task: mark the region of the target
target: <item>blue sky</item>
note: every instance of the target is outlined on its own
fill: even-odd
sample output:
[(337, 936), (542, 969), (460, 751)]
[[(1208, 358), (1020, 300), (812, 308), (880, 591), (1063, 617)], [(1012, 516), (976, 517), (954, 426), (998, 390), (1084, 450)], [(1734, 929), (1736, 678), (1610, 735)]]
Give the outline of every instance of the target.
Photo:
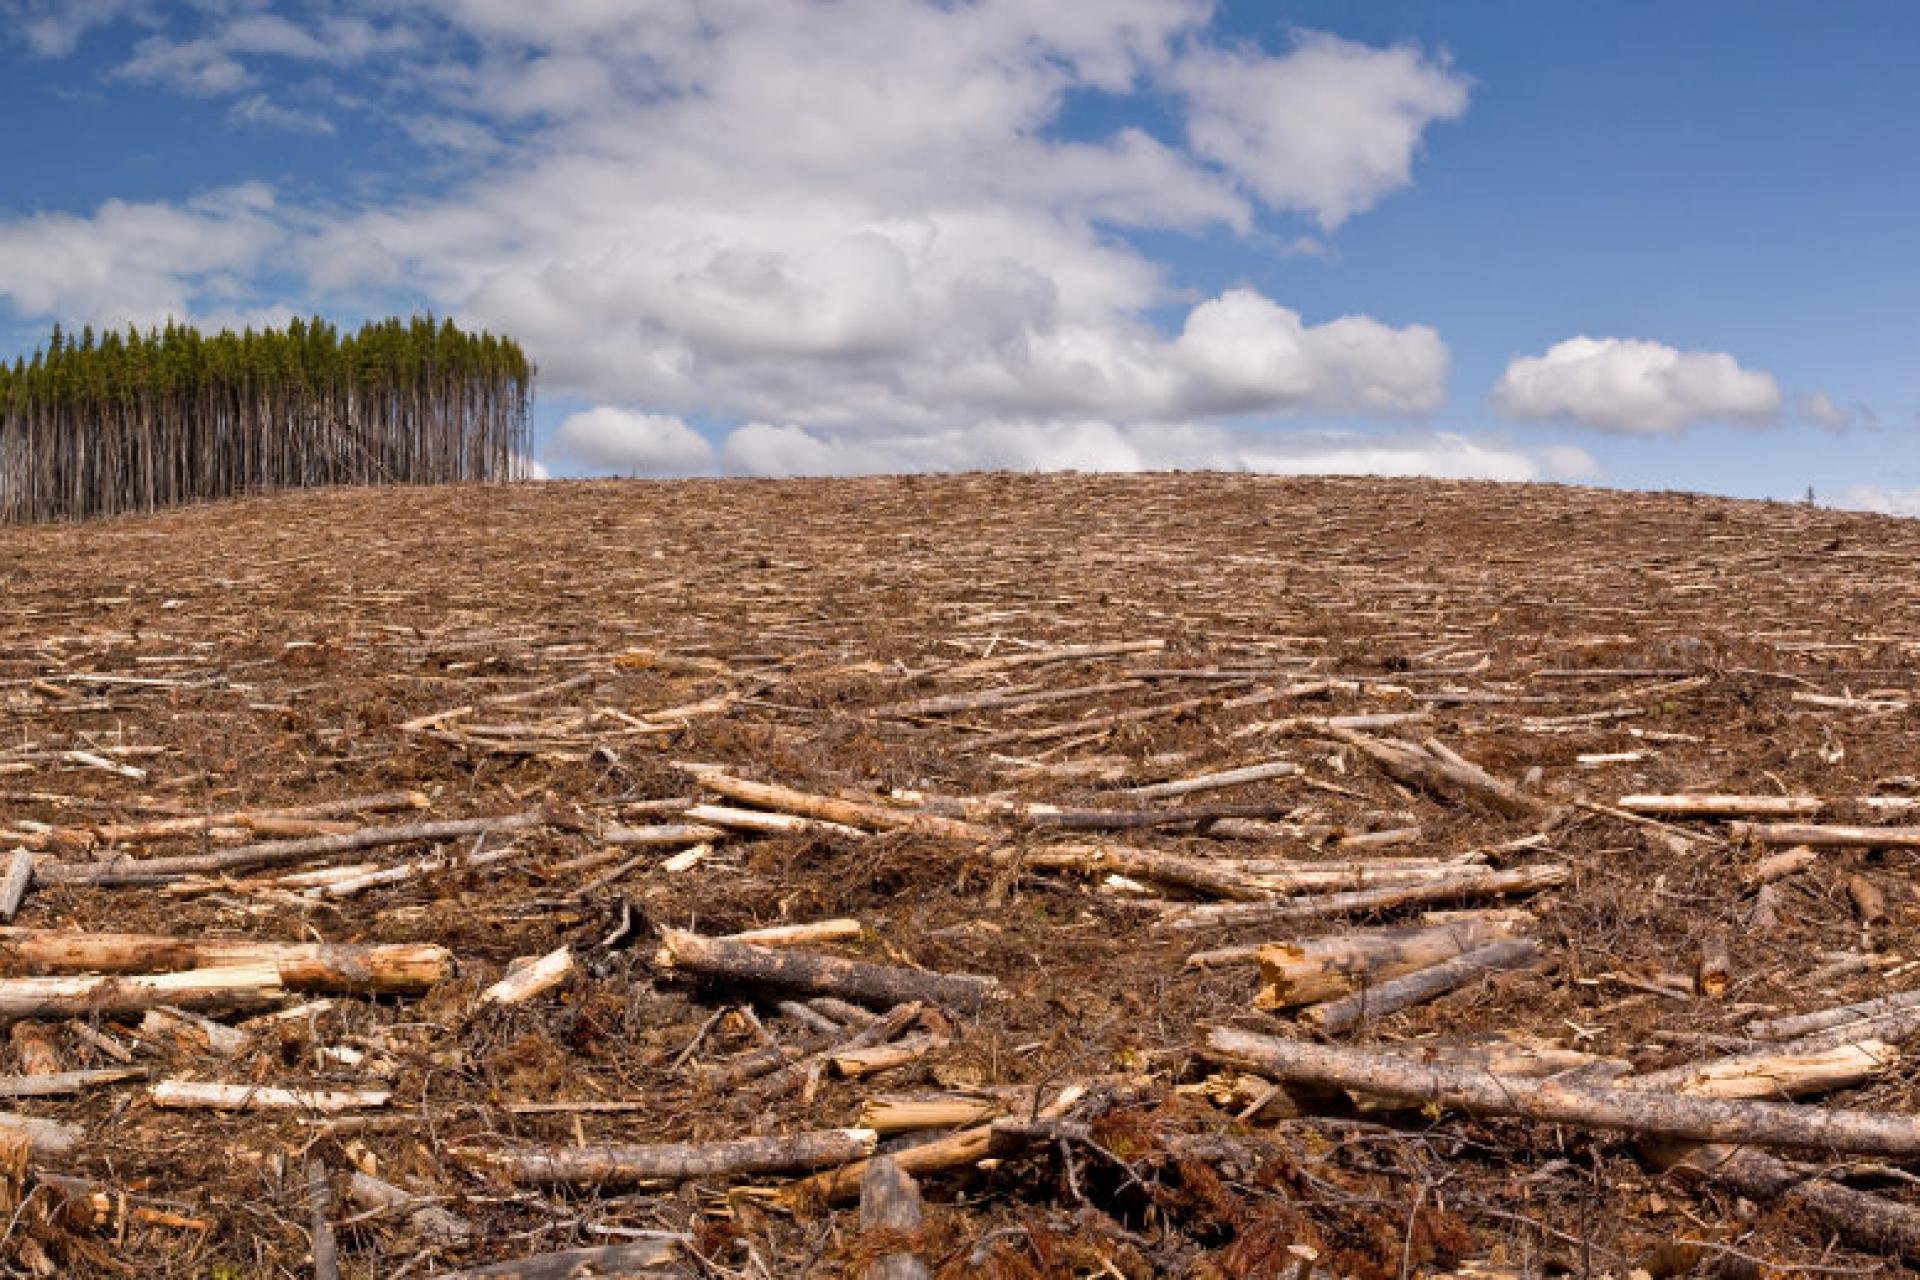
[(53, 321), (263, 323), (314, 310), (351, 323), (374, 311), (431, 309), (516, 334), (542, 365), (538, 461), (554, 474), (816, 473), (988, 466), (1382, 471), (1550, 479), (1824, 500), (1920, 513), (1920, 80), (1920, 8), (1907, 4), (1218, 3), (1142, 0), (1059, 6), (895, 0), (438, 0), (277, 5), (259, 0), (0, 0), (0, 113), (32, 125), (0, 132), (0, 351), (30, 350)]

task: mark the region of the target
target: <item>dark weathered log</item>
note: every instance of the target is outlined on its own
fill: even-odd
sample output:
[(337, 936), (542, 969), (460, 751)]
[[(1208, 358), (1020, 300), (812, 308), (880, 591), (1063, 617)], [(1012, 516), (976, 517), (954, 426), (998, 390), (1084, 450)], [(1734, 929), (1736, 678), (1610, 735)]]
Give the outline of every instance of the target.
[(678, 1264), (683, 1260), (678, 1242), (664, 1239), (562, 1251), (434, 1275), (428, 1280), (682, 1280), (686, 1273)]
[(785, 949), (730, 942), (666, 928), (656, 962), (662, 968), (780, 990), (839, 997), (861, 1003), (888, 1007), (917, 1001), (967, 1012), (976, 1011), (997, 994), (999, 983), (991, 977), (934, 973)]
[(1157, 928), (1188, 930), (1258, 925), (1274, 925), (1411, 906), (1533, 892), (1565, 883), (1572, 873), (1566, 865), (1546, 863), (1496, 872), (1466, 867), (1457, 878), (1427, 883), (1287, 899), (1268, 903), (1182, 905), (1167, 912), (1156, 924)]
[(1856, 1248), (1899, 1258), (1920, 1265), (1920, 1208), (1857, 1190), (1800, 1170), (1772, 1156), (1746, 1148), (1721, 1144), (1688, 1145), (1665, 1167), (1682, 1180), (1713, 1182), (1760, 1203), (1779, 1202), (1803, 1213)]
[(1391, 739), (1380, 739), (1351, 730), (1329, 726), (1324, 732), (1338, 741), (1354, 746), (1395, 779), (1450, 799), (1465, 797), (1491, 807), (1507, 816), (1537, 818), (1546, 814), (1551, 806), (1433, 743), (1419, 744)]
[(317, 1158), (309, 1158), (305, 1167), (308, 1198), (311, 1246), (315, 1280), (339, 1280), (340, 1275), (337, 1245), (331, 1222), (334, 1199), (331, 1182), (325, 1162)]
[(1419, 1103), (1453, 1107), (1473, 1115), (1514, 1117), (1647, 1136), (1816, 1149), (1842, 1153), (1905, 1156), (1920, 1154), (1920, 1117), (1892, 1114), (1587, 1087), (1409, 1062), (1376, 1052), (1284, 1040), (1218, 1027), (1207, 1035), (1208, 1051), (1223, 1060), (1244, 1064), (1281, 1082), (1358, 1090)]
[(878, 1138), (873, 1130), (843, 1129), (802, 1133), (784, 1137), (734, 1139), (700, 1144), (622, 1145), (613, 1144), (500, 1150), (471, 1147), (452, 1148), (456, 1160), (491, 1169), (520, 1184), (585, 1186), (677, 1181), (805, 1172), (837, 1167), (872, 1155)]
[(1328, 1034), (1339, 1034), (1359, 1025), (1440, 996), (1494, 972), (1519, 968), (1533, 962), (1539, 953), (1539, 943), (1526, 937), (1498, 940), (1452, 958), (1357, 991), (1345, 997), (1306, 1009), (1299, 1015), (1301, 1020)]
[(544, 825), (548, 817), (537, 810), (522, 813), (364, 829), (346, 834), (249, 844), (208, 854), (140, 859), (123, 858), (87, 864), (62, 864), (50, 861), (37, 864), (36, 877), (44, 882), (106, 886), (154, 884), (191, 875), (265, 868), (322, 859), (365, 849), (399, 844), (440, 841), (484, 834), (524, 830)]
[(426, 1242), (446, 1246), (461, 1246), (473, 1237), (472, 1224), (427, 1199), (362, 1171), (356, 1170), (350, 1174), (347, 1189), (349, 1198), (363, 1209), (388, 1209), (404, 1213), (412, 1226)]
[(252, 964), (272, 964), (286, 989), (366, 994), (422, 992), (453, 974), (452, 953), (434, 944), (275, 943), (243, 939), (189, 938), (147, 934), (99, 933), (11, 927), (0, 928), (0, 959), (32, 972), (148, 973), (163, 970), (219, 968)]
[[(889, 1241), (895, 1236), (910, 1238), (921, 1230), (923, 1218), (922, 1202), (917, 1185), (892, 1157), (881, 1156), (871, 1161), (861, 1180), (859, 1217), (863, 1232), (888, 1232)], [(900, 1251), (883, 1255), (868, 1266), (865, 1272), (866, 1280), (926, 1280), (929, 1274), (927, 1266), (910, 1252)]]

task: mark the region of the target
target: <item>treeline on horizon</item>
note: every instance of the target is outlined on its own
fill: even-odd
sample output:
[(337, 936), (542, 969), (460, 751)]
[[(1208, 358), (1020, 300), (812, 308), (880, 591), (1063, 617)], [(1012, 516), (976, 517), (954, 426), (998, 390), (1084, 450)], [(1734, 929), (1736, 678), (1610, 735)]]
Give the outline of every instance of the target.
[(261, 491), (342, 484), (439, 483), (508, 480), (528, 445), (534, 367), (511, 338), (465, 332), (448, 319), (375, 320), (346, 335), (324, 319), (293, 320), (286, 328), (204, 335), (187, 325), (74, 336), (56, 325), (46, 347), (0, 368), (0, 522), (24, 522), (116, 514)]

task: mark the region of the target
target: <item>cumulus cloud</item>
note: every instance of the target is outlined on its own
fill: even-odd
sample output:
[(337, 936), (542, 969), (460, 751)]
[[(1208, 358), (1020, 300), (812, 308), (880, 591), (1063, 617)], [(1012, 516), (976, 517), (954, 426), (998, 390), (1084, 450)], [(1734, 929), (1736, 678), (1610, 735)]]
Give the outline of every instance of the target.
[(1707, 421), (1763, 426), (1777, 420), (1782, 407), (1782, 391), (1771, 373), (1743, 368), (1730, 354), (1680, 350), (1658, 342), (1636, 339), (1575, 337), (1553, 345), (1544, 355), (1513, 359), (1492, 392), (1494, 410), (1513, 421), (1567, 421), (1601, 430), (1633, 434), (1673, 434)]
[[(233, 2), (192, 6), (137, 46), (122, 74), (194, 94), (230, 97), (234, 123), (320, 131), (333, 122), (264, 93), (290, 60), (338, 68), (416, 144), (440, 153), (491, 154), (485, 177), (420, 196), (263, 213), (198, 268), (176, 251), (146, 276), (146, 306), (184, 305), (240, 282), (303, 273), (307, 297), (406, 300), (516, 335), (539, 363), (546, 389), (590, 403), (644, 408), (652, 428), (595, 419), (562, 432), (575, 460), (612, 469), (704, 467), (703, 440), (659, 425), (692, 419), (765, 426), (741, 439), (755, 457), (790, 447), (824, 467), (877, 439), (926, 441), (913, 457), (1002, 458), (1112, 459), (1140, 446), (1134, 426), (1317, 415), (1416, 419), (1444, 402), (1450, 358), (1436, 331), (1405, 319), (1301, 312), (1250, 288), (1197, 299), (1129, 232), (1168, 231), (1324, 252), (1327, 242), (1263, 225), (1262, 207), (1313, 217), (1323, 233), (1405, 185), (1427, 127), (1465, 110), (1465, 79), (1414, 47), (1379, 48), (1305, 34), (1278, 57), (1216, 46), (1208, 0), (1107, 0), (1098, 6), (916, 0), (755, 0), (697, 6), (636, 0), (433, 0), (332, 15)], [(0, 284), (41, 311), (84, 309), (100, 291), (95, 249)], [(1062, 128), (1068, 104), (1085, 93), (1109, 94), (1129, 121), (1104, 130)], [(1166, 107), (1192, 127), (1156, 136)], [(982, 423), (1034, 424), (1018, 441)]]
[(42, 57), (63, 57), (72, 53), (87, 34), (94, 29), (130, 17), (150, 20), (148, 0), (11, 0), (0, 6), (0, 16), (12, 33), (23, 39), (33, 53)]
[(714, 454), (708, 442), (679, 418), (604, 406), (573, 414), (562, 422), (551, 441), (554, 454), (599, 471), (635, 475), (686, 475), (709, 468)]
[(1459, 118), (1468, 105), (1468, 81), (1441, 60), (1429, 58), (1414, 46), (1377, 48), (1311, 32), (1298, 38), (1291, 51), (1276, 57), (1249, 50), (1201, 50), (1179, 62), (1172, 76), (1191, 101), (1187, 132), (1196, 150), (1227, 168), (1274, 208), (1306, 211), (1329, 230), (1411, 182), (1412, 165), (1425, 132), (1432, 123)]
[(90, 215), (45, 213), (0, 220), (0, 295), (24, 315), (88, 321), (97, 324), (151, 324), (219, 310), (248, 310), (253, 290), (248, 274), (285, 239), (286, 231), (277, 218), (271, 189), (259, 184), (246, 184), (209, 193), (184, 205), (107, 200)]

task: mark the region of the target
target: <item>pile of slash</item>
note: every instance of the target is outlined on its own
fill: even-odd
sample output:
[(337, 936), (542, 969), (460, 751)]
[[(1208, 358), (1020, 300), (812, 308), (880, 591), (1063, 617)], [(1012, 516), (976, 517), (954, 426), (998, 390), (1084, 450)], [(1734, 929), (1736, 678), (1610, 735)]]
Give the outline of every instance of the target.
[(45, 1276), (587, 1277), (1867, 1275), (1920, 1264), (1920, 1091), (1903, 1052), (1920, 1037), (1919, 524), (1796, 506), (1551, 488), (1399, 481), (971, 476), (847, 481), (610, 483), (310, 493), (0, 537), (0, 1271)]

